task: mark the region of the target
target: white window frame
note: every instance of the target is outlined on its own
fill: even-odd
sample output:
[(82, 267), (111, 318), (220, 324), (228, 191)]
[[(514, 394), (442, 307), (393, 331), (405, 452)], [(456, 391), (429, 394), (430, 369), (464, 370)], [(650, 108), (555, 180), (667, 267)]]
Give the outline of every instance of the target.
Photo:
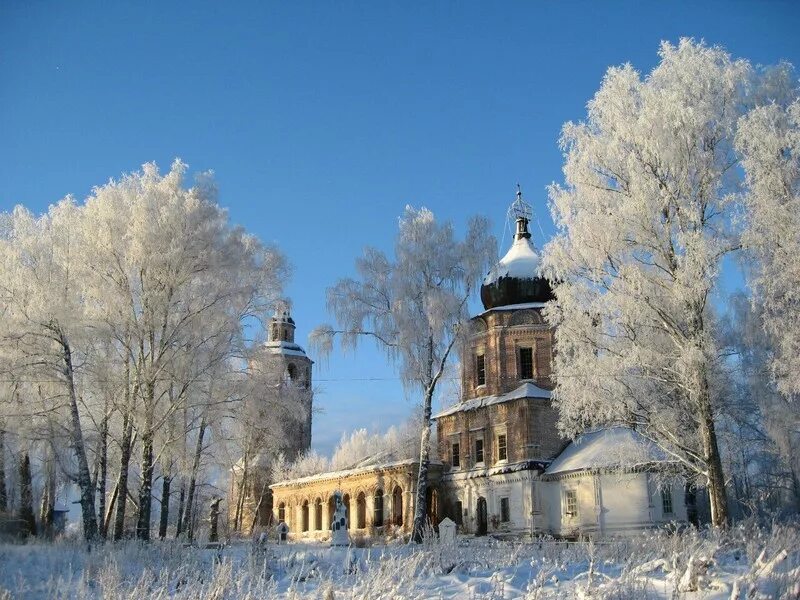
[[(665, 516), (674, 516), (674, 504), (672, 490), (670, 485), (664, 485), (659, 489), (661, 501), (662, 514)], [(667, 511), (667, 502), (669, 505), (669, 511)]]
[[(452, 469), (461, 469), (461, 448), (460, 439), (450, 440), (450, 463)], [(454, 458), (458, 458), (458, 464), (455, 464)], [(458, 452), (455, 452), (456, 445), (458, 448)]]
[[(508, 439), (507, 430), (497, 431), (495, 435), (495, 440), (497, 448), (497, 463), (504, 463), (508, 461), (509, 448), (508, 447)], [(500, 450), (501, 447), (500, 442), (501, 437), (505, 438), (505, 457), (501, 459)]]
[[(563, 490), (562, 495), (562, 513), (564, 517), (571, 518), (577, 518), (579, 511), (577, 489), (572, 488)], [(569, 511), (570, 504), (573, 504), (575, 510)], [(569, 502), (571, 497), (574, 502)]]

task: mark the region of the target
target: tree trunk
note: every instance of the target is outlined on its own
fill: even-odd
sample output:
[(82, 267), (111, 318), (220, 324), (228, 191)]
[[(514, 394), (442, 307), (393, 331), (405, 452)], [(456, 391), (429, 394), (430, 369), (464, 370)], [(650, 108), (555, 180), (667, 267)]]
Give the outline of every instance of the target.
[(138, 497), (139, 505), (136, 534), (137, 539), (148, 541), (150, 537), (150, 525), (152, 501), (152, 485), (154, 469), (154, 455), (153, 451), (154, 439), (153, 423), (154, 417), (155, 383), (151, 380), (147, 385), (145, 403), (145, 420), (142, 435), (141, 479)]
[(132, 451), (132, 424), (133, 419), (130, 415), (126, 415), (123, 424), (123, 437), (121, 445), (120, 467), (117, 485), (117, 503), (114, 527), (114, 540), (120, 540), (124, 537), (125, 519), (125, 515), (127, 503), (128, 490), (129, 468)]
[(120, 466), (117, 484), (117, 503), (114, 526), (114, 541), (122, 540), (124, 534), (125, 520), (128, 492), (129, 467), (133, 443), (133, 404), (139, 387), (135, 386), (131, 394), (130, 381), (130, 371), (128, 363), (126, 362), (125, 374), (126, 390), (125, 412), (123, 416), (123, 433), (121, 444)]
[(20, 502), (19, 517), (23, 524), (22, 534), (26, 536), (36, 535), (36, 525), (33, 507), (33, 491), (30, 458), (28, 452), (25, 452), (20, 456), (19, 469)]
[(176, 539), (179, 538), (182, 532), (183, 518), (184, 509), (185, 493), (185, 483), (181, 476), (181, 482), (179, 494), (179, 502), (177, 514), (176, 529), (176, 533), (175, 535)]
[(729, 521), (729, 517), (723, 469), (714, 424), (707, 379), (704, 370), (700, 376), (699, 391), (700, 425), (700, 433), (704, 458), (708, 475), (708, 487), (712, 524), (719, 527), (725, 527)]
[(55, 467), (51, 448), (47, 453), (45, 465), (45, 480), (43, 488), (40, 509), (40, 527), (42, 535), (49, 538), (53, 532), (56, 484)]
[(412, 535), (411, 540), (417, 543), (422, 542), (427, 510), (427, 497), (428, 471), (430, 455), (432, 401), (433, 389), (429, 386), (425, 396), (423, 408), (423, 421), (420, 448), (419, 469), (417, 481)]
[(86, 454), (79, 413), (77, 395), (74, 382), (74, 372), (70, 345), (65, 336), (61, 332), (60, 339), (63, 351), (64, 367), (64, 374), (68, 388), (71, 418), (71, 428), (70, 432), (71, 440), (78, 465), (78, 471), (77, 482), (80, 489), (81, 496), (80, 500), (84, 533), (85, 540), (94, 540), (97, 536), (98, 530), (95, 506), (95, 492), (90, 473)]
[(152, 500), (152, 482), (154, 469), (153, 458), (153, 442), (152, 431), (146, 431), (142, 438), (141, 482), (138, 496), (139, 506), (136, 534), (137, 539), (148, 541), (150, 538), (150, 524)]
[(107, 477), (108, 455), (108, 422), (109, 418), (108, 411), (107, 406), (101, 426), (100, 437), (100, 442), (99, 474), (97, 482), (97, 491), (99, 502), (98, 512), (100, 521), (99, 526), (100, 527), (99, 534), (102, 539), (106, 539), (107, 535), (106, 510), (106, 495)]
[(172, 478), (166, 474), (162, 478), (162, 488), (160, 514), (159, 533), (159, 539), (166, 539), (169, 511), (170, 486)]
[(8, 508), (8, 498), (6, 484), (5, 461), (5, 433), (2, 422), (0, 422), (0, 513), (6, 512)]
[(249, 475), (248, 468), (247, 455), (245, 454), (243, 462), (243, 466), (239, 483), (238, 488), (237, 500), (233, 525), (233, 531), (240, 531), (243, 517), (245, 497), (245, 492), (247, 488), (247, 479)]
[(210, 504), (209, 525), (210, 526), (209, 537), (209, 542), (218, 542), (218, 527), (219, 507), (221, 500), (220, 498), (213, 498)]
[(207, 426), (205, 416), (203, 416), (199, 428), (194, 458), (192, 468), (187, 498), (183, 529), (187, 532), (187, 536), (190, 541), (193, 538), (192, 515), (197, 476), (199, 469), (202, 454), (204, 434)]
[(118, 497), (119, 487), (117, 482), (114, 487), (112, 491), (110, 499), (107, 506), (105, 514), (103, 516), (103, 522), (102, 527), (106, 537), (107, 537), (110, 527), (112, 515), (114, 514), (115, 504)]

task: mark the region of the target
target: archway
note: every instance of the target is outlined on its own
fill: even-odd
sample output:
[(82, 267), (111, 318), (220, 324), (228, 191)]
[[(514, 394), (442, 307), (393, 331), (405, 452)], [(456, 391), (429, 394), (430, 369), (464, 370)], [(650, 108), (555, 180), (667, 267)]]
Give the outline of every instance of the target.
[(362, 529), (366, 527), (366, 498), (364, 493), (360, 492), (357, 497), (356, 504), (356, 526), (358, 529)]
[(428, 487), (426, 491), (426, 513), (428, 522), (432, 524), (434, 527), (438, 526), (439, 519), (438, 516), (439, 512), (438, 501), (438, 491), (434, 488)]
[(309, 529), (309, 504), (307, 500), (304, 500), (302, 505), (301, 524), (301, 531), (306, 533)]
[(400, 487), (396, 486), (393, 491), (392, 496), (392, 524), (396, 526), (403, 526), (403, 495)]
[(481, 536), (486, 535), (488, 530), (488, 520), (486, 499), (483, 497), (479, 497), (477, 501), (477, 526), (476, 535)]
[(318, 531), (322, 529), (322, 500), (318, 497), (315, 501), (314, 510), (315, 515), (314, 522), (314, 529)]
[(373, 503), (374, 508), (373, 521), (373, 525), (376, 527), (382, 527), (384, 523), (384, 495), (382, 489), (377, 489), (374, 496)]
[(335, 499), (332, 495), (328, 500), (328, 521), (329, 527), (333, 523), (334, 519), (335, 509)]
[(344, 494), (342, 498), (342, 502), (345, 507), (345, 513), (347, 524), (348, 529), (352, 529), (353, 525), (351, 518), (350, 509), (350, 494)]

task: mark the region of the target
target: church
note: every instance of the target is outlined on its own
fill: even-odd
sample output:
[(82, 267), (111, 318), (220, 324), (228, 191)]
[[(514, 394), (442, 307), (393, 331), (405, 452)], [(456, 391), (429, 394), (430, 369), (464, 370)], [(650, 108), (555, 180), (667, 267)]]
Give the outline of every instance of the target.
[[(462, 533), (511, 537), (549, 535), (566, 538), (623, 535), (673, 523), (685, 523), (691, 516), (692, 498), (670, 473), (676, 468), (658, 448), (634, 431), (621, 427), (586, 432), (573, 442), (560, 438), (557, 426), (558, 414), (551, 402), (554, 331), (543, 318), (543, 308), (554, 296), (549, 282), (540, 275), (540, 257), (529, 232), (530, 209), (519, 191), (510, 211), (516, 226), (511, 248), (484, 278), (480, 294), (484, 310), (469, 320), (461, 358), (461, 399), (434, 415), (438, 445), (429, 471), (427, 509), (432, 525), (446, 516), (456, 523)], [(341, 491), (351, 536), (397, 536), (411, 532), (418, 463), (415, 458), (381, 459), (347, 469), (272, 484), (272, 523), (285, 522), (293, 539), (328, 539), (334, 511), (334, 492)]]

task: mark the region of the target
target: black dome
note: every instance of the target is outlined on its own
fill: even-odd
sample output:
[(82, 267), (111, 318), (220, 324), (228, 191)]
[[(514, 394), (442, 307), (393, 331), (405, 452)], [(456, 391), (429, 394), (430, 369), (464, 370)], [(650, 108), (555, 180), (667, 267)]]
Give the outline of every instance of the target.
[(480, 292), (481, 300), (486, 310), (502, 306), (531, 303), (543, 303), (555, 298), (548, 280), (539, 275), (541, 259), (530, 239), (526, 218), (517, 218), (517, 230), (513, 244), (507, 253), (489, 272), (483, 282)]

